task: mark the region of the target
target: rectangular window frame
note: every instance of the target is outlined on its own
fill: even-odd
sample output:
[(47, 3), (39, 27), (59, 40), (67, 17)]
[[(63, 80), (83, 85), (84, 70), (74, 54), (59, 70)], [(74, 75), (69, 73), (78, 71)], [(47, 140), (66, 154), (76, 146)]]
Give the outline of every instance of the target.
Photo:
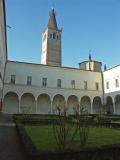
[(11, 79), (10, 83), (14, 85), (15, 85), (16, 77), (16, 75), (11, 75)]
[(108, 91), (109, 87), (109, 82), (107, 80), (106, 84), (106, 88)]
[(71, 80), (71, 85), (74, 90), (75, 88), (75, 80)]
[(42, 85), (43, 87), (47, 87), (47, 78), (45, 77), (43, 78), (42, 79)]
[(62, 86), (62, 80), (61, 79), (57, 79), (57, 88), (61, 88)]
[(117, 79), (119, 78), (115, 79), (115, 87), (118, 88), (119, 86), (119, 79)]
[(99, 83), (97, 82), (96, 81), (95, 85), (97, 92), (99, 89)]
[(27, 85), (30, 86), (32, 85), (32, 76), (27, 76)]
[(87, 90), (88, 89), (88, 85), (87, 81), (84, 81), (84, 89)]

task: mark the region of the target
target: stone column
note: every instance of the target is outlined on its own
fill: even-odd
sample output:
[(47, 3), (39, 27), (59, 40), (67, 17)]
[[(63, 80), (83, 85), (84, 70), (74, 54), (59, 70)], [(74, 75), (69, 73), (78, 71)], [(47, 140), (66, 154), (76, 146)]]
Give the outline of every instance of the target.
[(52, 105), (53, 101), (51, 101), (50, 112), (50, 114), (53, 114), (53, 106)]
[(91, 99), (91, 114), (93, 114), (93, 101)]
[(116, 113), (115, 106), (115, 102), (113, 100), (113, 113), (115, 114)]
[(81, 106), (82, 108), (81, 103), (81, 96), (78, 102), (79, 110), (80, 115), (81, 113)]
[(18, 102), (19, 100), (18, 112), (19, 113), (21, 113), (21, 97), (19, 97)]
[(68, 114), (67, 103), (66, 99), (65, 101), (65, 108), (66, 114)]
[(38, 105), (37, 99), (35, 99), (35, 112), (37, 115), (37, 103)]

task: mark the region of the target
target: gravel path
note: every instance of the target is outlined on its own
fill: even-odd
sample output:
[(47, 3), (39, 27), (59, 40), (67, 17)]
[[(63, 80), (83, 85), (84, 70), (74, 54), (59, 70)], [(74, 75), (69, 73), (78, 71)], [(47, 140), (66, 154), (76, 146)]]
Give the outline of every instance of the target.
[(28, 159), (30, 160), (30, 158), (28, 158), (25, 154), (23, 150), (22, 144), (21, 144), (16, 130), (15, 125), (12, 120), (12, 116), (10, 115), (6, 115), (0, 114), (0, 160), (28, 160)]

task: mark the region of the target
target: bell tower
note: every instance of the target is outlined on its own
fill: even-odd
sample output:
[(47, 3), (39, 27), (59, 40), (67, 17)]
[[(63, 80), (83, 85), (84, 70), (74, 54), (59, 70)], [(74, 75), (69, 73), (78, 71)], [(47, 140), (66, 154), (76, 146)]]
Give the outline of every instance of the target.
[(42, 51), (41, 60), (41, 64), (53, 66), (61, 66), (61, 36), (62, 30), (58, 28), (56, 20), (56, 15), (54, 9), (52, 9), (49, 16), (49, 20), (46, 28), (43, 32), (42, 35)]

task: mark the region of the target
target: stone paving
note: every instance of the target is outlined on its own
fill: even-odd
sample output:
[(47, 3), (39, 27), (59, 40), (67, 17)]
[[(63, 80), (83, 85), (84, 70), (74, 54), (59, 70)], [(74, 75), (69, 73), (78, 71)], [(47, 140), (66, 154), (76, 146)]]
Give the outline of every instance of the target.
[(28, 159), (30, 160), (30, 156), (29, 159), (26, 154), (25, 154), (21, 143), (16, 130), (14, 122), (12, 120), (12, 116), (10, 115), (5, 115), (0, 113), (0, 160), (28, 160)]

